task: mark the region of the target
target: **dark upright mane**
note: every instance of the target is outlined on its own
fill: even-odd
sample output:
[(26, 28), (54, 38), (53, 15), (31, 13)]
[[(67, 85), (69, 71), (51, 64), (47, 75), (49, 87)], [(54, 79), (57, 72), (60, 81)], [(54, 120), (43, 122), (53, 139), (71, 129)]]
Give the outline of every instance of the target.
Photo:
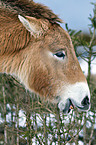
[(5, 8), (6, 6), (6, 9), (10, 9), (13, 13), (18, 14), (20, 14), (24, 16), (31, 16), (37, 18), (37, 19), (41, 18), (42, 19), (47, 19), (50, 23), (54, 24), (52, 23), (59, 23), (57, 22), (61, 23), (63, 21), (49, 9), (47, 7), (37, 3), (32, 2), (34, 1), (22, 0), (0, 0), (1, 5), (0, 7), (4, 7)]

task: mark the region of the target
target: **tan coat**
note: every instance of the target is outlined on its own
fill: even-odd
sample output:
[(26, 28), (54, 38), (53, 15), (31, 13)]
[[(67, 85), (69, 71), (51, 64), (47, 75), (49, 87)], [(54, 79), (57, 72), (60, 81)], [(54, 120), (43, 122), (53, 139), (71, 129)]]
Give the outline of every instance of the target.
[[(85, 78), (79, 64), (75, 54), (71, 39), (68, 33), (60, 27), (59, 23), (62, 22), (53, 12), (46, 7), (36, 3), (25, 0), (10, 0), (12, 1), (4, 0), (0, 0), (0, 72), (4, 73), (4, 72), (15, 76), (19, 78), (21, 82), (25, 85), (26, 88), (39, 94), (39, 95), (59, 104), (60, 110), (64, 110), (65, 107), (65, 112), (69, 109), (71, 105), (75, 106), (82, 110), (86, 110), (88, 109), (89, 105), (87, 104), (87, 109), (86, 108), (82, 101), (86, 96), (89, 104), (90, 96), (89, 89)], [(69, 100), (69, 106), (66, 110), (66, 103), (67, 105)], [(82, 109), (82, 104), (84, 108)]]

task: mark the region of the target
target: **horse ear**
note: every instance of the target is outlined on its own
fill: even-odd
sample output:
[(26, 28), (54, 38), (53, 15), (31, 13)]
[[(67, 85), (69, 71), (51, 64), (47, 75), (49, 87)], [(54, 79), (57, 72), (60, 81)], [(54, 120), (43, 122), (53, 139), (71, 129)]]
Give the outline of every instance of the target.
[(39, 19), (37, 19), (33, 17), (28, 16), (24, 17), (20, 15), (18, 15), (18, 17), (21, 22), (30, 33), (36, 38), (42, 35), (44, 32), (45, 31), (48, 29), (48, 23), (45, 22)]

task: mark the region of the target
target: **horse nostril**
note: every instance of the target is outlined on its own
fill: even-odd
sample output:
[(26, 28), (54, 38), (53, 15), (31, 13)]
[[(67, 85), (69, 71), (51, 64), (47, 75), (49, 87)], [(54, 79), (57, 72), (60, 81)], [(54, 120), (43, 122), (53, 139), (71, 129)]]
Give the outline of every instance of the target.
[(81, 104), (85, 106), (85, 105), (89, 105), (89, 99), (87, 95), (82, 101)]

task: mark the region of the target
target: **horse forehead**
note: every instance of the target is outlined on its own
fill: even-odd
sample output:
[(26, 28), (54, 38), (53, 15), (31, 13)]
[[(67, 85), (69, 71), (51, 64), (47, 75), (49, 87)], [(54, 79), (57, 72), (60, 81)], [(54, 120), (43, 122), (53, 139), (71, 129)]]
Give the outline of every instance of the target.
[(64, 48), (69, 47), (70, 47), (70, 44), (72, 47), (72, 42), (70, 36), (69, 35), (62, 27), (58, 26), (56, 28), (56, 25), (54, 29), (54, 27), (51, 29), (50, 30), (48, 34), (47, 36), (46, 34), (46, 39), (48, 44), (53, 46), (53, 47), (57, 45), (57, 47), (63, 47), (61, 48), (66, 47)]

